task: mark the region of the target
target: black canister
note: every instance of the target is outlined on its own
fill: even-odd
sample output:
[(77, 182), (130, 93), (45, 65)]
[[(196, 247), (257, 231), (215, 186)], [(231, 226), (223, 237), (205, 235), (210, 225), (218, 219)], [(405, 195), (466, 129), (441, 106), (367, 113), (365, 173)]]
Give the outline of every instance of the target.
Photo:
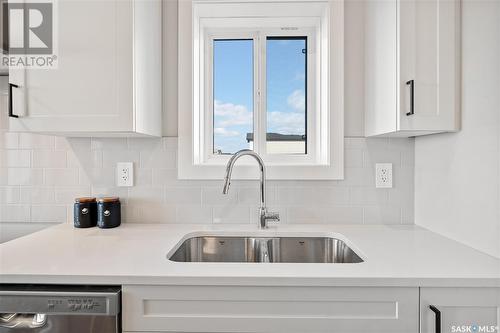
[(88, 197), (82, 198), (76, 198), (74, 206), (74, 226), (77, 228), (84, 228), (95, 227), (97, 224), (97, 205), (96, 198)]
[(97, 206), (97, 224), (99, 228), (111, 228), (118, 227), (121, 223), (121, 205), (118, 197), (110, 197), (108, 198), (102, 198), (98, 199)]

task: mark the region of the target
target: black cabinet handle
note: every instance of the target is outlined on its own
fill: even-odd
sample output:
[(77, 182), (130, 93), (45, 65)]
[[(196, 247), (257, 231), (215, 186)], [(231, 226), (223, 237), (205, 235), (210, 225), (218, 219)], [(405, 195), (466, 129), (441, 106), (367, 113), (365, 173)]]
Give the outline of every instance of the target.
[(441, 333), (441, 311), (436, 307), (432, 305), (429, 305), (430, 310), (434, 312), (435, 314), (435, 333)]
[(408, 116), (413, 115), (415, 114), (414, 105), (414, 80), (410, 80), (406, 82), (406, 85), (410, 85), (410, 112), (407, 112), (406, 115)]
[(11, 83), (9, 83), (9, 117), (16, 118), (18, 118), (18, 116), (13, 113), (13, 105), (12, 92), (13, 88), (19, 88), (19, 86), (15, 84)]

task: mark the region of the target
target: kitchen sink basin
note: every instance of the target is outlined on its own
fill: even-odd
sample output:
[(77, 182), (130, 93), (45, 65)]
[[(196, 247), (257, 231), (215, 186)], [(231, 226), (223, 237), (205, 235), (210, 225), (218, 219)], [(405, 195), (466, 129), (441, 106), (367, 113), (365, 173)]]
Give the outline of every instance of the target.
[(245, 263), (359, 263), (363, 261), (345, 242), (339, 239), (327, 237), (273, 237), (269, 238), (261, 237), (205, 236), (187, 238), (168, 259), (177, 262), (222, 262)]

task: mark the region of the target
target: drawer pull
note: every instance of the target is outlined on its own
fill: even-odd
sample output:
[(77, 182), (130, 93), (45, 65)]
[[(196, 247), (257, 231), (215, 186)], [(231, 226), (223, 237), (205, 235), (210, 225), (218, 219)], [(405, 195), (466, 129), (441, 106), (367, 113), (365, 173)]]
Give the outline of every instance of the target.
[(408, 116), (413, 115), (415, 114), (414, 103), (414, 80), (410, 80), (406, 82), (406, 85), (410, 85), (410, 111), (405, 114)]
[(441, 311), (436, 307), (432, 305), (429, 306), (429, 307), (431, 311), (433, 311), (435, 314), (435, 333), (441, 333)]
[(11, 83), (9, 83), (9, 117), (15, 118), (19, 118), (18, 116), (13, 113), (13, 100), (12, 95), (13, 88), (19, 88), (19, 86), (15, 84)]

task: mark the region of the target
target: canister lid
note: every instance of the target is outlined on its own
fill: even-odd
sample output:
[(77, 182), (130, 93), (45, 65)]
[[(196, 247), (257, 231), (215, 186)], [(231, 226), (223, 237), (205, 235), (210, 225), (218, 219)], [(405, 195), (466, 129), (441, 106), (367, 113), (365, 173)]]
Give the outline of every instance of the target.
[(103, 203), (112, 203), (119, 202), (119, 197), (102, 197), (104, 198), (100, 198), (99, 197), (98, 202)]
[(81, 197), (79, 198), (75, 198), (75, 203), (87, 203), (96, 202), (96, 198), (94, 197)]

